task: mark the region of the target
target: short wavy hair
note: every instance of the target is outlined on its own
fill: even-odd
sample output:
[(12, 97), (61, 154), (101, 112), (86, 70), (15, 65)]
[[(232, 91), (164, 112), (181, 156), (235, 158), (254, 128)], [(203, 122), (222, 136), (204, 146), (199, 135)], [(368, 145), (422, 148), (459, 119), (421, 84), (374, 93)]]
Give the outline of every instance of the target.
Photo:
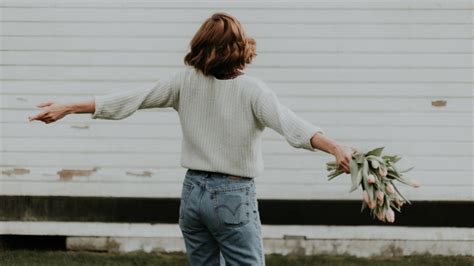
[(190, 42), (190, 50), (184, 58), (185, 64), (192, 66), (207, 76), (211, 75), (219, 79), (229, 79), (241, 74), (241, 71), (245, 68), (246, 64), (250, 64), (256, 55), (256, 43), (254, 39), (247, 37), (239, 21), (231, 15), (222, 12), (214, 13), (214, 14), (203, 23)]

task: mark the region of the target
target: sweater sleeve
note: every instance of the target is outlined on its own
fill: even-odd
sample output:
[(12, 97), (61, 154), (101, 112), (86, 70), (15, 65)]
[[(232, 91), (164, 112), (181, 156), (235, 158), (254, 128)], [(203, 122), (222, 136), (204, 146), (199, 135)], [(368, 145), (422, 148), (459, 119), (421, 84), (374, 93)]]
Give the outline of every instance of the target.
[(103, 119), (116, 120), (123, 119), (131, 115), (137, 110), (142, 109), (161, 107), (171, 107), (178, 111), (178, 105), (179, 91), (170, 78), (169, 80), (157, 81), (154, 85), (102, 95), (94, 95), (95, 105), (95, 111), (91, 115), (91, 119)]
[(290, 145), (296, 148), (301, 148), (312, 151), (318, 151), (311, 144), (311, 138), (316, 132), (325, 133), (321, 128), (310, 123), (301, 118), (286, 106), (280, 103), (278, 97), (272, 90), (267, 88), (260, 92), (254, 105), (254, 112), (257, 119), (263, 125), (271, 128), (283, 136)]

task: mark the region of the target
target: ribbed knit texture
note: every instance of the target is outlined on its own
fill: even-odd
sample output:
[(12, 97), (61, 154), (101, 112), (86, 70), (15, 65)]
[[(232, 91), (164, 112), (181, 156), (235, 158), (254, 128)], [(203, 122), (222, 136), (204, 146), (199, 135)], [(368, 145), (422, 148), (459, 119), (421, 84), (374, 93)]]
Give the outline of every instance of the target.
[(178, 71), (168, 79), (157, 81), (153, 86), (140, 88), (103, 95), (94, 95), (95, 103), (95, 112), (90, 116), (94, 119), (107, 119), (116, 120), (126, 118), (139, 109), (165, 107), (170, 107), (178, 112), (182, 130), (181, 161), (181, 167), (216, 172), (248, 177), (256, 177), (262, 174), (264, 167), (261, 144), (261, 135), (266, 126), (271, 128), (283, 136), (290, 145), (296, 148), (301, 148), (311, 151), (318, 151), (312, 147), (310, 139), (317, 132), (325, 133), (322, 129), (304, 120), (280, 102), (275, 93), (261, 79), (245, 74), (229, 80), (220, 80), (213, 77), (205, 76), (190, 66), (185, 66), (183, 70)]

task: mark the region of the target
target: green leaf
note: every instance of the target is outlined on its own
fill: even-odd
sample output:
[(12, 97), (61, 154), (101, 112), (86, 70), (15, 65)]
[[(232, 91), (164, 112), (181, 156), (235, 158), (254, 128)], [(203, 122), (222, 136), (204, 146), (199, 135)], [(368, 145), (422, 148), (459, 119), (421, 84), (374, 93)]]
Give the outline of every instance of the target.
[(391, 179), (392, 179), (392, 180), (397, 178), (397, 176), (393, 175), (392, 174), (389, 170), (387, 173), (387, 174), (386, 178)]
[(379, 156), (381, 155), (383, 150), (386, 147), (378, 147), (380, 148), (376, 148), (370, 151), (366, 154), (366, 156), (370, 155)]
[(351, 175), (354, 175), (357, 171), (359, 168), (359, 167), (355, 160), (350, 160), (349, 166), (350, 166)]
[(394, 209), (395, 209), (399, 212), (401, 212), (401, 210), (395, 203), (391, 202), (390, 201), (390, 206)]
[(376, 202), (375, 190), (373, 186), (369, 185), (369, 187), (367, 189), (368, 195), (369, 193), (369, 197), (371, 201), (372, 202)]
[(401, 157), (397, 156), (394, 156), (394, 159), (389, 160), (392, 161), (390, 162), (394, 164), (395, 163), (396, 163), (401, 160)]
[(396, 155), (391, 156), (387, 155), (385, 155), (381, 157), (383, 158), (383, 159), (392, 163), (394, 163), (398, 162), (401, 158), (400, 156)]
[(360, 183), (361, 183), (362, 177), (362, 168), (358, 169), (358, 170), (354, 181), (354, 178), (352, 181), (352, 186), (349, 192), (351, 192), (357, 189), (358, 188)]
[(366, 157), (370, 162), (370, 164), (371, 168), (376, 169), (382, 165), (385, 166), (386, 164), (384, 160), (380, 157), (372, 155), (370, 155)]
[(362, 169), (362, 177), (366, 180), (368, 176), (369, 172), (368, 174), (369, 169), (368, 160), (364, 159)]
[(334, 173), (330, 175), (328, 175), (328, 180), (331, 180), (336, 177), (340, 175), (342, 173)]
[(329, 179), (330, 178), (331, 179), (337, 176), (338, 176), (343, 173), (343, 172), (339, 170), (335, 170), (331, 172), (328, 174)]
[(387, 169), (387, 175), (390, 175), (396, 178), (400, 178), (400, 176), (397, 171), (395, 171), (391, 169)]
[(355, 154), (357, 155), (353, 155), (353, 156), (355, 160), (358, 164), (362, 164), (365, 159), (365, 156), (362, 154)]
[(403, 196), (403, 195), (398, 189), (395, 184), (391, 181), (390, 183), (391, 183), (398, 195), (408, 203), (411, 204), (411, 203), (408, 199)]
[(396, 177), (396, 181), (397, 180), (402, 183), (410, 186), (412, 185), (405, 179), (401, 177)]
[[(359, 178), (358, 175), (360, 175), (360, 170), (362, 169), (358, 167), (358, 165), (355, 160), (351, 160), (349, 164), (350, 166), (351, 175), (352, 185), (350, 192), (355, 191), (353, 190), (357, 189), (358, 184), (357, 182)], [(359, 182), (360, 184), (360, 179)]]
[(399, 171), (397, 172), (401, 173), (405, 173), (415, 168), (413, 167), (415, 166), (411, 167), (407, 169)]

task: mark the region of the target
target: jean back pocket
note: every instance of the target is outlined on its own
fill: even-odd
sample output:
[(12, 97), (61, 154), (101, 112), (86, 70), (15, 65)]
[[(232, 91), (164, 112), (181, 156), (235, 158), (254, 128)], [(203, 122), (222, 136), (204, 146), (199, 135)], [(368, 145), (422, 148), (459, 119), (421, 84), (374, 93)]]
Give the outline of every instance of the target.
[(246, 225), (250, 220), (250, 205), (249, 196), (248, 188), (241, 189), (228, 191), (215, 191), (215, 209), (218, 219), (222, 227), (232, 228), (239, 227)]

